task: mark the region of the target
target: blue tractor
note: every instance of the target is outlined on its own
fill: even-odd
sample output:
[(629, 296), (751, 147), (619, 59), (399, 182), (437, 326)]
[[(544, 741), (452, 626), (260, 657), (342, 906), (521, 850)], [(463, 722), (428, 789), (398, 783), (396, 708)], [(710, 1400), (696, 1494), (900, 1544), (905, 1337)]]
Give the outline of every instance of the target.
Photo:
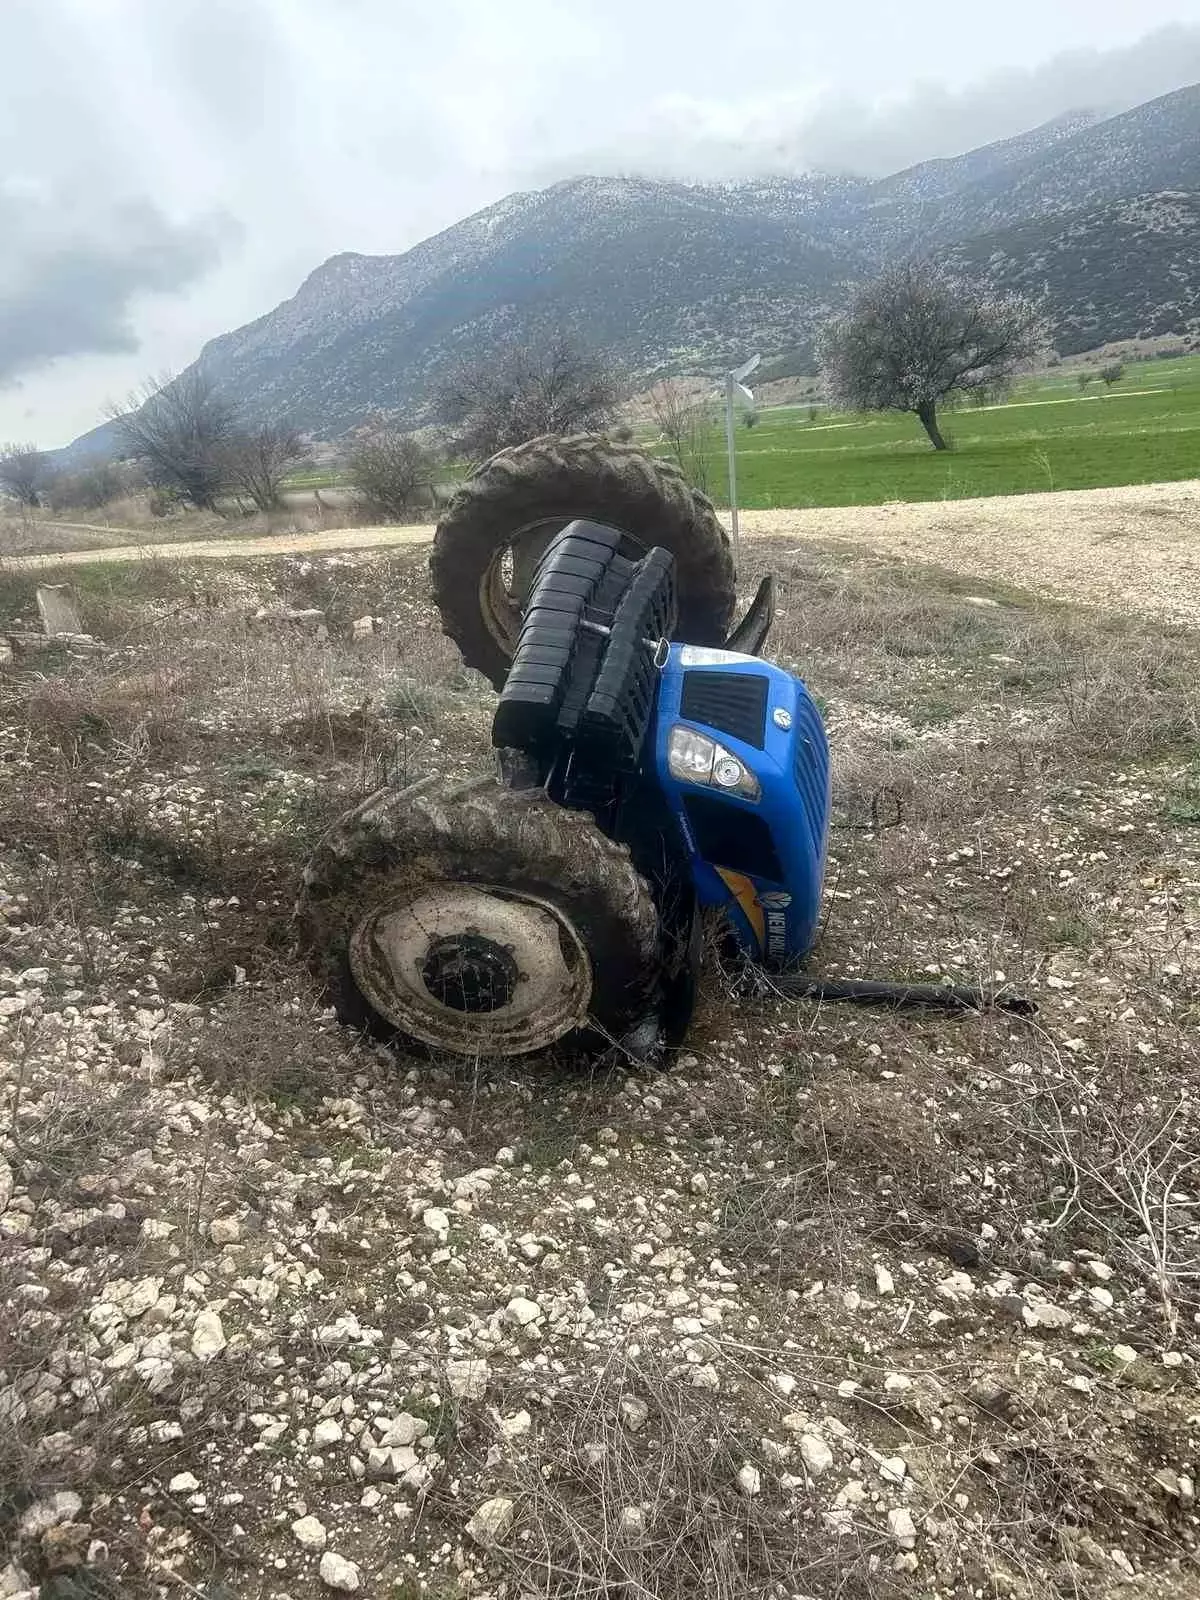
[(469, 663), (489, 675), (499, 692), (492, 730), (497, 771), (464, 781), (431, 776), (374, 794), (330, 829), (309, 864), (298, 910), (305, 945), (342, 1021), (434, 1051), (467, 1056), (516, 1056), (559, 1046), (647, 1059), (682, 1041), (691, 1018), (705, 951), (736, 961), (759, 990), (795, 996), (1027, 1010), (1026, 1002), (973, 989), (815, 978), (801, 969), (818, 932), (830, 817), (830, 755), (821, 715), (804, 682), (760, 657), (774, 613), (774, 585), (768, 577), (733, 630), (733, 569), (726, 537), (708, 502), (667, 465), (602, 437), (539, 439), (491, 459), (458, 494), (439, 527), (431, 566), (441, 620)]

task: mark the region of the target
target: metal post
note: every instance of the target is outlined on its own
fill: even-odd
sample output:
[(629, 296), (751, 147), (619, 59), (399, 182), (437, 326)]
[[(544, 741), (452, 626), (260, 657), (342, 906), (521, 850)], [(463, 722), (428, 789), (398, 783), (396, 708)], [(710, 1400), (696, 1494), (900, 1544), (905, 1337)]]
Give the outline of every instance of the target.
[(735, 566), (737, 561), (739, 543), (734, 412), (734, 400), (735, 376), (730, 370), (725, 376), (725, 416), (728, 468), (729, 497), (731, 514), (732, 542)]

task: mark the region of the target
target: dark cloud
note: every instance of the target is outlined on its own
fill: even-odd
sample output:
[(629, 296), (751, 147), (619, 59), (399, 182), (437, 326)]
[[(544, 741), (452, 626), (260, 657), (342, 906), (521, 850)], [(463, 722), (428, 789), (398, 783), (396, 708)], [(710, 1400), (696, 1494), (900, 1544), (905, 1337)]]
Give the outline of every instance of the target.
[(90, 209), (77, 195), (51, 194), (32, 185), (0, 187), (0, 234), (5, 247), (0, 263), (0, 384), (61, 358), (84, 354), (134, 352), (140, 347), (133, 319), (134, 301), (143, 293), (173, 293), (191, 284), (217, 262), (231, 225), (215, 219), (177, 225), (148, 200), (128, 200)]

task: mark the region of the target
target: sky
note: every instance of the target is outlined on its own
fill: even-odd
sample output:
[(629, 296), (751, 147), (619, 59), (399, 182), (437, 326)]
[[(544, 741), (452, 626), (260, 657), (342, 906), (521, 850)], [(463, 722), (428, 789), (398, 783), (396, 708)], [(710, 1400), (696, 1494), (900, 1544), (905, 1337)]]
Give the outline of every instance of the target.
[(1007, 0), (993, 7), (938, 0), (908, 6), (892, 0), (758, 0), (750, 7), (705, 0), (0, 0), (0, 438), (57, 447), (101, 420), (105, 404), (194, 359), (207, 339), (270, 311), (327, 257), (346, 250), (394, 254), (510, 192), (590, 171), (715, 180), (811, 169), (881, 174), (1014, 134), (1073, 108), (1113, 112), (1200, 79), (1200, 0)]

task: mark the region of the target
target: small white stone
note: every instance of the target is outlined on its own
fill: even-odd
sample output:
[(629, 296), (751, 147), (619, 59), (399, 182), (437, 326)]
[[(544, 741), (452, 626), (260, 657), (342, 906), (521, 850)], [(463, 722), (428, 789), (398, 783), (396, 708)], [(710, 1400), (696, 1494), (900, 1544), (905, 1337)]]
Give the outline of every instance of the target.
[(784, 1398), (790, 1397), (797, 1388), (797, 1379), (789, 1373), (776, 1373), (771, 1376), (770, 1381), (771, 1387)]
[(1128, 1577), (1132, 1578), (1136, 1576), (1136, 1571), (1131, 1561), (1125, 1552), (1118, 1548), (1112, 1548), (1109, 1553), (1111, 1561)]
[(209, 1227), (209, 1236), (212, 1243), (218, 1247), (222, 1247), (238, 1242), (241, 1237), (241, 1226), (239, 1220), (235, 1217), (214, 1218)]
[(360, 1584), (359, 1566), (328, 1549), (322, 1556), (319, 1568), (320, 1579), (327, 1587), (342, 1592), (358, 1592)]
[(326, 1418), (318, 1422), (313, 1431), (313, 1441), (316, 1446), (323, 1447), (338, 1443), (343, 1439), (343, 1430), (336, 1418)]
[(751, 1462), (745, 1462), (738, 1472), (736, 1479), (737, 1487), (742, 1494), (748, 1497), (753, 1497), (760, 1493), (762, 1486), (761, 1472)]
[(813, 1478), (820, 1477), (833, 1465), (833, 1453), (826, 1441), (819, 1435), (814, 1433), (803, 1433), (799, 1442), (799, 1450), (806, 1469)]
[(627, 1395), (622, 1397), (619, 1406), (620, 1420), (630, 1432), (636, 1433), (644, 1427), (648, 1419), (649, 1411), (647, 1403), (639, 1397)]
[(623, 1542), (636, 1543), (645, 1534), (645, 1515), (639, 1506), (626, 1506), (621, 1509), (619, 1517), (619, 1532)]
[(79, 1516), (83, 1506), (82, 1498), (73, 1491), (61, 1490), (27, 1507), (21, 1516), (19, 1526), (21, 1534), (28, 1539), (36, 1539), (52, 1528), (72, 1522)]
[(975, 1294), (976, 1286), (968, 1274), (960, 1271), (950, 1274), (938, 1283), (936, 1292), (944, 1299), (957, 1303), (971, 1298)]
[(227, 1340), (220, 1317), (213, 1311), (204, 1311), (199, 1314), (194, 1324), (191, 1340), (192, 1354), (202, 1361), (209, 1361), (218, 1355), (226, 1348)]
[(902, 1484), (907, 1474), (907, 1464), (904, 1459), (898, 1456), (883, 1458), (879, 1463), (879, 1471), (884, 1480), (896, 1484)]
[(1104, 1309), (1111, 1309), (1114, 1303), (1114, 1298), (1111, 1292), (1107, 1288), (1097, 1285), (1088, 1289), (1089, 1297), (1093, 1304)]
[(877, 1292), (882, 1296), (891, 1295), (895, 1292), (895, 1284), (893, 1276), (889, 1269), (882, 1264), (875, 1264), (875, 1276)]
[(169, 1481), (167, 1487), (170, 1494), (188, 1494), (199, 1490), (200, 1486), (199, 1480), (191, 1473), (186, 1471), (173, 1476)]
[(506, 1497), (496, 1497), (483, 1502), (467, 1522), (466, 1533), (476, 1543), (485, 1547), (502, 1542), (511, 1529), (514, 1518), (514, 1501)]
[(541, 1306), (537, 1302), (518, 1296), (510, 1300), (506, 1309), (506, 1316), (509, 1321), (519, 1327), (527, 1327), (542, 1319), (543, 1313)]
[(1110, 1281), (1114, 1275), (1114, 1269), (1106, 1262), (1094, 1258), (1086, 1263), (1087, 1270), (1093, 1278), (1102, 1283)]
[(523, 1437), (531, 1431), (532, 1421), (530, 1414), (527, 1410), (521, 1410), (513, 1415), (499, 1419), (499, 1430), (505, 1438), (511, 1440)]
[(448, 1237), (450, 1224), (448, 1214), (440, 1208), (431, 1207), (424, 1210), (422, 1217), (423, 1226), (435, 1235), (441, 1242), (445, 1242)]
[(303, 1549), (313, 1552), (324, 1550), (327, 1540), (327, 1533), (325, 1527), (315, 1516), (308, 1515), (293, 1522), (291, 1528), (294, 1537)]
[(1112, 1346), (1112, 1354), (1115, 1359), (1127, 1365), (1134, 1363), (1138, 1358), (1136, 1350), (1126, 1344), (1120, 1343)]
[(906, 1508), (901, 1507), (890, 1510), (887, 1517), (889, 1532), (893, 1540), (901, 1550), (911, 1550), (915, 1548), (917, 1532), (912, 1516)]
[(901, 1393), (913, 1388), (913, 1380), (908, 1374), (893, 1372), (886, 1374), (884, 1381), (884, 1390), (889, 1393)]
[(464, 1358), (448, 1361), (447, 1366), (447, 1380), (452, 1396), (459, 1399), (480, 1400), (485, 1396), (490, 1376), (488, 1363), (481, 1359)]

